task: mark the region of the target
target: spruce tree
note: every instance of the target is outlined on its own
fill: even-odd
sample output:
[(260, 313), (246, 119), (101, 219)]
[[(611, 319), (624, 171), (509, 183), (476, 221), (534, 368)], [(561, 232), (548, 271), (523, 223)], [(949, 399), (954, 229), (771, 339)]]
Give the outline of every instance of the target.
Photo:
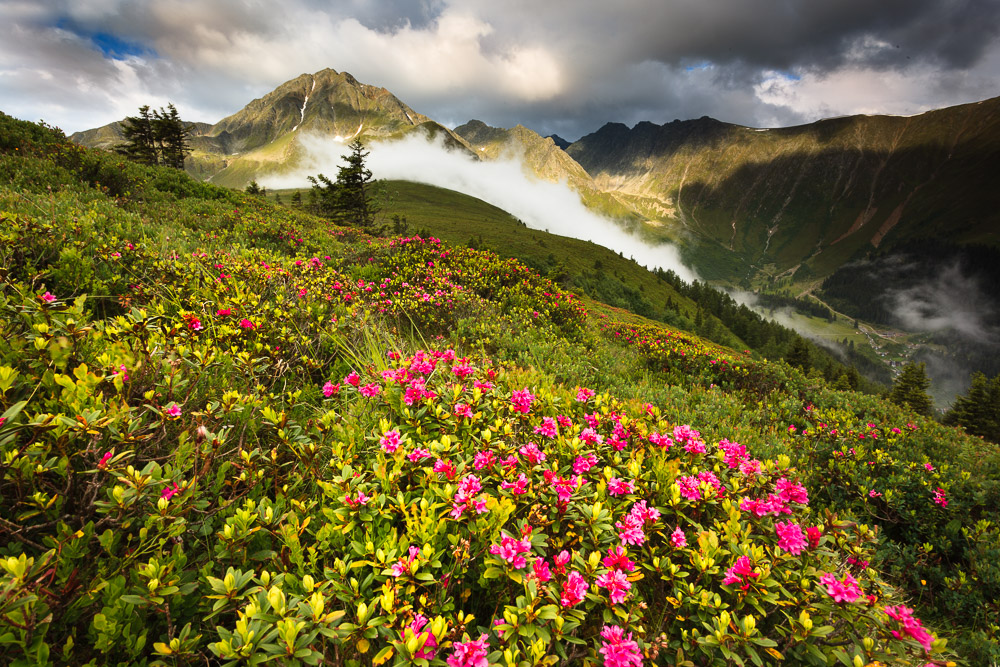
[(943, 420), (945, 424), (962, 426), (968, 433), (983, 437), (993, 442), (1000, 443), (1000, 375), (988, 380), (983, 373), (975, 373), (972, 378), (971, 386), (964, 396), (959, 396)]
[(122, 133), (126, 143), (117, 147), (116, 151), (131, 160), (148, 165), (156, 165), (159, 161), (156, 139), (155, 119), (148, 105), (139, 107), (139, 115), (134, 117), (126, 117), (121, 125)]
[(341, 156), (347, 163), (339, 168), (337, 178), (335, 182), (322, 174), (308, 177), (313, 186), (311, 194), (315, 195), (320, 214), (333, 219), (341, 224), (351, 225), (370, 230), (374, 226), (379, 208), (376, 200), (377, 182), (373, 180), (373, 173), (366, 167), (365, 160), (369, 154), (360, 140), (356, 140), (349, 145), (350, 153)]
[(160, 164), (179, 169), (183, 169), (186, 156), (191, 152), (188, 143), (190, 128), (180, 118), (176, 108), (173, 104), (169, 103), (165, 111), (163, 108), (154, 113), (154, 125), (156, 129), (156, 136), (160, 157)]
[(909, 406), (913, 411), (926, 416), (931, 416), (933, 404), (931, 399), (927, 392), (930, 382), (926, 375), (926, 368), (924, 363), (911, 363), (904, 367), (901, 373), (895, 382), (889, 396), (890, 401), (901, 406)]
[(785, 356), (786, 362), (790, 365), (807, 371), (811, 365), (811, 355), (809, 347), (805, 339), (800, 336), (795, 336), (791, 346)]
[(151, 111), (148, 105), (140, 107), (138, 116), (126, 118), (121, 125), (125, 143), (117, 147), (116, 151), (134, 161), (149, 165), (161, 165), (183, 169), (185, 158), (190, 151), (187, 138), (191, 131), (180, 118), (175, 106), (171, 103), (165, 108)]

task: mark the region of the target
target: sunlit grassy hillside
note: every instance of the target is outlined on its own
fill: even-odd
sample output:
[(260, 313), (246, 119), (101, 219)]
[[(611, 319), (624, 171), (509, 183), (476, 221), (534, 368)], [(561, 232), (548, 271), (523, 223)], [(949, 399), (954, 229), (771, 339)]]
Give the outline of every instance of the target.
[(998, 659), (1000, 453), (994, 447), (865, 394), (835, 391), (823, 378), (609, 306), (589, 304), (513, 258), (420, 236), (372, 237), (257, 198), (71, 145), (55, 132), (0, 115), (0, 529), (0, 656), (5, 664), (610, 665), (847, 664), (942, 665), (957, 657), (979, 665)]

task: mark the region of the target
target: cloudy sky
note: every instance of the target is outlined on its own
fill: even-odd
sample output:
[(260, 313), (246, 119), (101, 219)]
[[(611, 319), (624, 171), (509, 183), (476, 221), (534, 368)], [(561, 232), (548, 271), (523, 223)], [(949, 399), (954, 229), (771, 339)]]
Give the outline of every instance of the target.
[(757, 127), (784, 126), (850, 113), (908, 114), (1000, 95), (1000, 0), (340, 0), (0, 0), (0, 110), (20, 118), (46, 121), (71, 132), (101, 125), (134, 113), (140, 105), (175, 103), (184, 119), (215, 122), (295, 76), (331, 67), (371, 84), (385, 86), (413, 108), (453, 128), (474, 117), (504, 128), (521, 123), (543, 134), (556, 133), (572, 140), (609, 122), (660, 122), (704, 116)]

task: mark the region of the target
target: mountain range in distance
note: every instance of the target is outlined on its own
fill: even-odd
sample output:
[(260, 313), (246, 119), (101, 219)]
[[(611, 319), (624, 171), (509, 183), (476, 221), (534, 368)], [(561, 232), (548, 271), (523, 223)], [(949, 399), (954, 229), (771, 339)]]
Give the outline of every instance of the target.
[[(473, 120), (452, 130), (414, 110), (385, 89), (362, 83), (349, 74), (329, 69), (295, 78), (214, 125), (194, 123), (187, 171), (200, 178), (232, 188), (292, 170), (304, 159), (303, 137), (317, 135), (345, 140), (392, 141), (420, 133), (478, 160), (520, 159), (524, 169), (540, 179), (568, 183), (587, 206), (642, 232), (648, 240), (673, 242), (700, 275), (715, 283), (753, 289), (783, 284), (812, 288), (848, 263), (923, 239), (940, 238), (951, 244), (997, 247), (1000, 239), (1000, 97), (911, 116), (849, 116), (785, 128), (749, 128), (706, 117), (662, 124), (642, 122), (633, 127), (613, 122), (571, 143), (557, 136), (544, 137), (521, 125), (506, 130)], [(116, 123), (75, 134), (70, 138), (83, 145), (109, 148), (121, 142), (120, 125)]]

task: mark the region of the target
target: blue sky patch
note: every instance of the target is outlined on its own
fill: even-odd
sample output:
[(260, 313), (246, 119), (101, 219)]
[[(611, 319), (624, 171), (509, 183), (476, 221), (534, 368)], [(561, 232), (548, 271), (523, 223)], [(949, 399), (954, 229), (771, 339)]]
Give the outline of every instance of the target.
[(155, 51), (141, 43), (125, 39), (114, 34), (100, 31), (92, 32), (76, 24), (71, 19), (61, 18), (56, 23), (56, 27), (65, 30), (88, 40), (107, 57), (119, 60), (132, 56), (147, 55), (155, 55)]

